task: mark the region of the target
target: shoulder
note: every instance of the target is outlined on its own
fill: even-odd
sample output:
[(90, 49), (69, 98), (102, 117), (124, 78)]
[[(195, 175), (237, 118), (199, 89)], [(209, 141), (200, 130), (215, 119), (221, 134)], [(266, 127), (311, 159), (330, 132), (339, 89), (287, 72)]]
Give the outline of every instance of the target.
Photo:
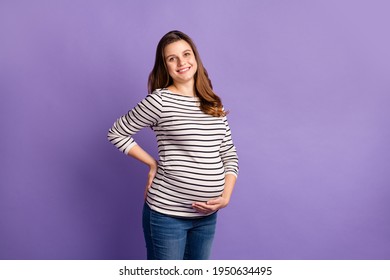
[(160, 88), (153, 90), (153, 92), (151, 94), (161, 95), (169, 93), (169, 90), (166, 88)]
[(150, 94), (149, 93), (147, 97), (156, 99), (161, 100), (168, 94), (169, 94), (169, 93), (168, 89), (162, 88), (158, 88), (160, 89), (157, 89), (153, 90)]
[(164, 93), (164, 89), (154, 89), (156, 90), (152, 90), (154, 91), (150, 93), (146, 96), (146, 99), (150, 99), (159, 100), (161, 101), (162, 97), (163, 96), (165, 92)]
[(162, 104), (162, 96), (160, 91), (158, 90), (154, 90), (154, 91), (148, 94), (147, 95), (140, 103), (141, 104), (144, 106), (149, 107), (154, 107), (159, 110), (161, 110)]
[(163, 103), (170, 102), (173, 100), (176, 100), (176, 94), (173, 94), (169, 89), (165, 88), (158, 88), (160, 89), (155, 89), (150, 95), (158, 97)]
[(156, 89), (150, 94), (161, 96), (159, 97), (164, 98), (168, 96), (168, 97), (172, 95), (172, 91), (171, 93), (170, 90), (166, 88), (158, 88), (160, 89)]

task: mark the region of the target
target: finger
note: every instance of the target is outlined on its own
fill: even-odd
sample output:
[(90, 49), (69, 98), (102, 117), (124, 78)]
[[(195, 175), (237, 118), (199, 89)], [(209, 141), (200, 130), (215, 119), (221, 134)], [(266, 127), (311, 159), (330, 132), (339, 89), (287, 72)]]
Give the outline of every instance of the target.
[(193, 204), (193, 208), (198, 211), (204, 213), (208, 213), (212, 212), (216, 210), (215, 207), (215, 206), (208, 205), (204, 203), (200, 203), (198, 202)]
[(197, 203), (195, 203), (191, 206), (196, 210), (202, 212), (206, 211), (209, 209), (204, 206), (204, 205)]
[(145, 200), (147, 198), (147, 194), (152, 185), (152, 181), (149, 182), (148, 181), (146, 186), (145, 187), (144, 196)]
[(150, 188), (151, 187), (155, 176), (153, 175), (149, 175), (147, 181), (147, 188)]
[(207, 209), (201, 206), (195, 205), (193, 207), (194, 209), (199, 211), (203, 211), (207, 210)]
[(201, 209), (208, 209), (209, 207), (206, 203), (200, 202), (196, 202), (192, 204), (194, 205), (193, 206), (198, 208)]
[(196, 211), (200, 213), (207, 214), (212, 212), (214, 212), (208, 209), (200, 209), (194, 208), (195, 210)]
[(207, 205), (212, 205), (221, 204), (221, 199), (219, 198), (215, 199), (214, 199), (207, 201)]
[(148, 185), (147, 187), (146, 185), (144, 192), (144, 199), (146, 200), (149, 189)]

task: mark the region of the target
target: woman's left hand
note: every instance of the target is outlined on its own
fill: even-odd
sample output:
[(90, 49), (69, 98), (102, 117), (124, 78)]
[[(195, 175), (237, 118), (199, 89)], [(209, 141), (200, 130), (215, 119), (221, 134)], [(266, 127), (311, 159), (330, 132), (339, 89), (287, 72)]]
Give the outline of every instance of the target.
[(210, 213), (214, 212), (218, 210), (227, 206), (229, 202), (226, 198), (222, 197), (218, 197), (218, 198), (210, 200), (206, 202), (194, 202), (192, 205), (192, 206), (196, 211), (207, 214)]

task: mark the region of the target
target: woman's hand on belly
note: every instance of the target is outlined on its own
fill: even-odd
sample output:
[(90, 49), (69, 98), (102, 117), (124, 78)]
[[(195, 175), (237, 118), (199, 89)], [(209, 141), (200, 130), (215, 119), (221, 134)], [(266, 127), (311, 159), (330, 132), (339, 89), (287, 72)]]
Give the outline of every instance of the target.
[(201, 213), (205, 213), (206, 214), (214, 212), (227, 206), (229, 202), (227, 198), (221, 197), (217, 197), (219, 198), (208, 200), (210, 201), (204, 202), (194, 202), (192, 205), (193, 208), (197, 211)]

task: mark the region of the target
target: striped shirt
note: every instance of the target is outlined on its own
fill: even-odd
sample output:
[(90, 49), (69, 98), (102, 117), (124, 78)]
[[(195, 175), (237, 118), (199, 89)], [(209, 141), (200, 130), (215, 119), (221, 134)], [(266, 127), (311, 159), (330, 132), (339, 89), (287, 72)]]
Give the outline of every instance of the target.
[(157, 173), (149, 190), (146, 201), (153, 210), (167, 215), (190, 218), (206, 216), (192, 209), (192, 202), (205, 202), (211, 199), (221, 196), (224, 188), (226, 174), (238, 175), (238, 159), (235, 147), (232, 140), (231, 133), (226, 117), (216, 117), (206, 114), (200, 110), (198, 97), (189, 97), (173, 93), (167, 89), (159, 89), (150, 94), (125, 115), (118, 119), (109, 131), (108, 136), (109, 141), (126, 154), (136, 143), (132, 136), (145, 127), (152, 127), (156, 135), (158, 147), (159, 159)]

